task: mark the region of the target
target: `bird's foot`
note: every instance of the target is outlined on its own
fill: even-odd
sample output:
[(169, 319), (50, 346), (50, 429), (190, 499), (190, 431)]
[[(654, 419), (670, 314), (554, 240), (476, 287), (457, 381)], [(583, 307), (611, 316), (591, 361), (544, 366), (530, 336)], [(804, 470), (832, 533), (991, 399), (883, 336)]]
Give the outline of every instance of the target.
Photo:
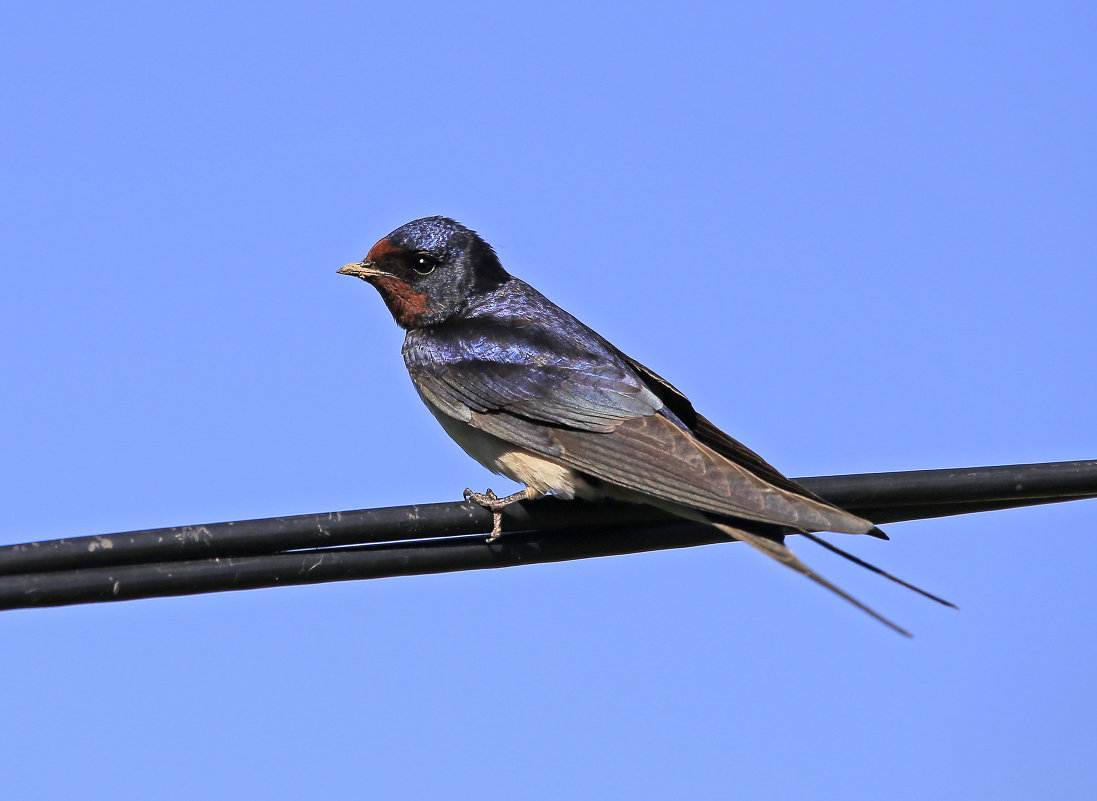
[(525, 489), (500, 499), (490, 488), (483, 493), (479, 493), (466, 488), (463, 494), (465, 500), (470, 500), (491, 511), (493, 515), (493, 525), (491, 533), (485, 541), (492, 542), (502, 536), (502, 509), (514, 502), (526, 499), (530, 496)]

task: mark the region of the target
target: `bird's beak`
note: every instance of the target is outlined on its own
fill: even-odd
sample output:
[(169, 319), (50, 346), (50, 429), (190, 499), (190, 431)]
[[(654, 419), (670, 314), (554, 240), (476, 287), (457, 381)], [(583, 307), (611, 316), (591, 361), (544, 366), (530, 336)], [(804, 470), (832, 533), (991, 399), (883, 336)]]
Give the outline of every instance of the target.
[(358, 263), (350, 263), (345, 265), (336, 272), (339, 274), (352, 276), (367, 280), (373, 278), (390, 275), (390, 274), (377, 268), (373, 262), (367, 261), (363, 261)]

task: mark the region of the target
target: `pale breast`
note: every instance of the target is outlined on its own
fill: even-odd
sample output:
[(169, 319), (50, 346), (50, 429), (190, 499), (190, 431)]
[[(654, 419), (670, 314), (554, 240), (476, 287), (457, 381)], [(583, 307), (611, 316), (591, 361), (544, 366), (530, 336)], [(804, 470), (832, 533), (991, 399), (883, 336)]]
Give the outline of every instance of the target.
[(432, 404), (426, 403), (428, 407), (450, 437), (470, 456), (489, 470), (523, 484), (531, 490), (530, 497), (551, 492), (565, 499), (580, 497), (592, 500), (602, 496), (601, 492), (591, 486), (575, 471), (539, 455), (519, 449), (514, 445), (436, 410)]

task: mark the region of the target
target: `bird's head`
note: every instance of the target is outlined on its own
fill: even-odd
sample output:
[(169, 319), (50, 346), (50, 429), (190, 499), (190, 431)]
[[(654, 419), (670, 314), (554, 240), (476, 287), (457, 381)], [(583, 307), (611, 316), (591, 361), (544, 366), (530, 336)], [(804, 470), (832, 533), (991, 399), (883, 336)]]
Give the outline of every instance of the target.
[(427, 217), (407, 223), (377, 242), (362, 261), (345, 265), (337, 273), (358, 277), (370, 283), (378, 290), (397, 323), (406, 330), (438, 324), (461, 312), (473, 299), (496, 288), (509, 278), (491, 247), (473, 231), (446, 217)]

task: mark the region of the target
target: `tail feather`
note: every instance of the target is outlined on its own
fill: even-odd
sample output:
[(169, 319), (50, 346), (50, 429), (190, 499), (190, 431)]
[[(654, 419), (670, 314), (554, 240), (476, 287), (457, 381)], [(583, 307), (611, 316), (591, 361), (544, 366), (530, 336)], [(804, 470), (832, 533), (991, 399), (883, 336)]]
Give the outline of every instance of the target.
[[(657, 503), (645, 498), (650, 503), (679, 516), (713, 526), (732, 538), (742, 541), (778, 562), (803, 575), (837, 595), (903, 636), (912, 638), (912, 634), (818, 574), (799, 559), (783, 542), (785, 532), (800, 534), (853, 562), (873, 572), (944, 605), (955, 608), (953, 604), (848, 553), (809, 532), (797, 529), (746, 522), (740, 524), (733, 518), (716, 518), (712, 515), (683, 505), (663, 501)], [(866, 521), (868, 527), (864, 533), (887, 538), (881, 531)]]
[(742, 541), (788, 567), (814, 581), (863, 611), (898, 633), (906, 637), (912, 637), (911, 633), (894, 623), (818, 574), (801, 561), (795, 554), (782, 543), (724, 523), (709, 521), (712, 525), (732, 537)]
[(871, 571), (943, 605), (956, 609), (956, 605), (887, 572), (882, 569), (863, 560), (856, 556), (841, 549), (829, 542), (809, 532), (796, 532), (859, 566)]

